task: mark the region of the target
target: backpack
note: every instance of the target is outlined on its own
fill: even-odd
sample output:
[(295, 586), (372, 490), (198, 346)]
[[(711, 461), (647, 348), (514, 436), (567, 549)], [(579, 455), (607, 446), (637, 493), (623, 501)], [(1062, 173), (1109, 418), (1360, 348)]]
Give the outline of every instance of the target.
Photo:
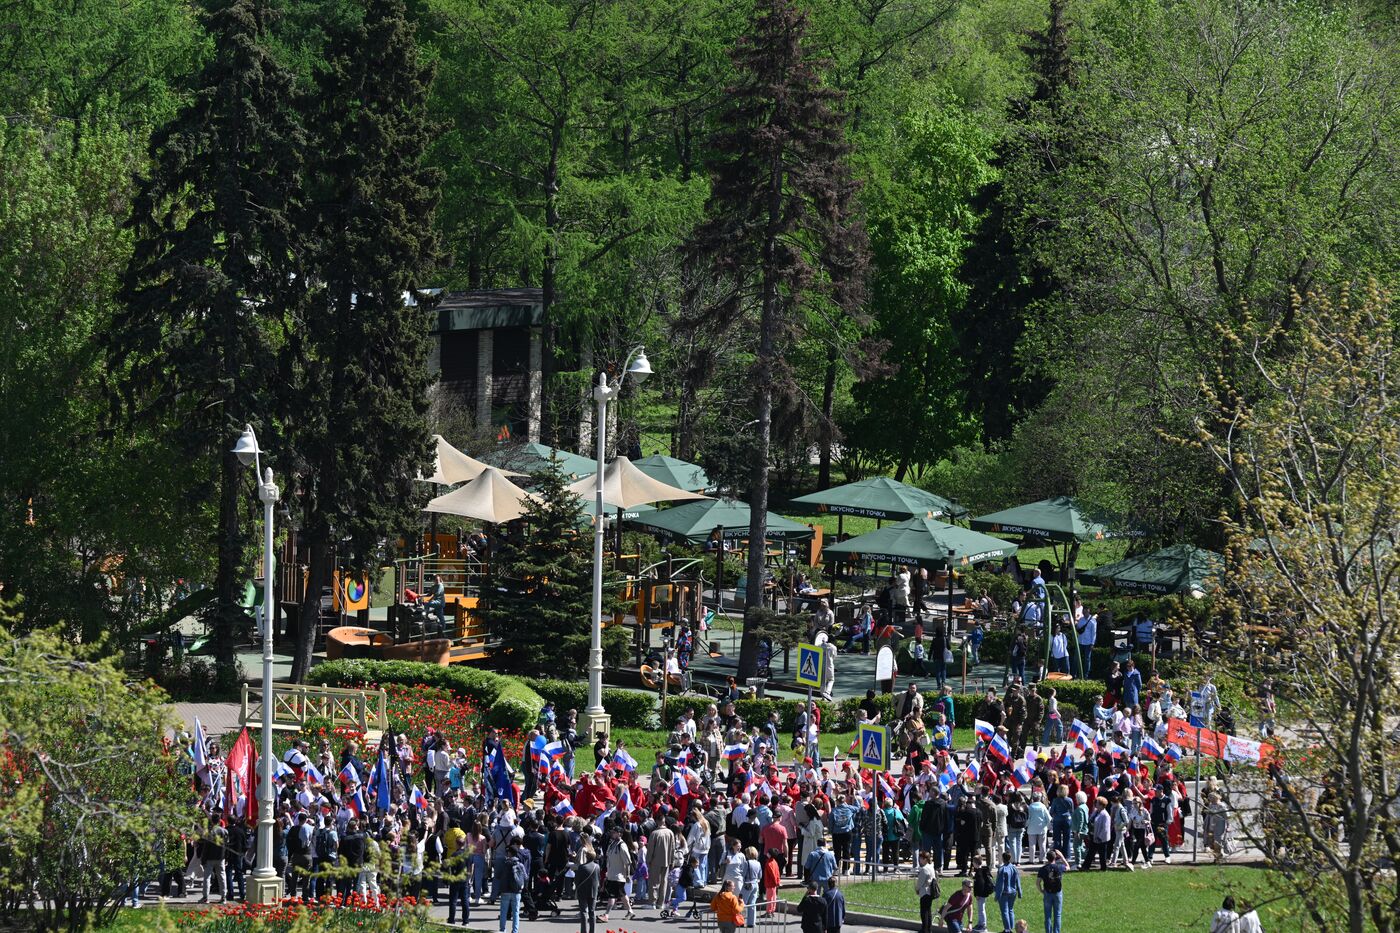
[(516, 891), (524, 891), (528, 880), (526, 867), (522, 861), (516, 860), (512, 865), (512, 877)]
[(289, 858), (293, 858), (304, 854), (303, 849), (303, 844), (299, 825), (294, 825), (290, 827), (286, 836), (286, 847)]
[(314, 838), (315, 853), (320, 860), (333, 861), (337, 856), (335, 839), (327, 828), (320, 828), (315, 831)]

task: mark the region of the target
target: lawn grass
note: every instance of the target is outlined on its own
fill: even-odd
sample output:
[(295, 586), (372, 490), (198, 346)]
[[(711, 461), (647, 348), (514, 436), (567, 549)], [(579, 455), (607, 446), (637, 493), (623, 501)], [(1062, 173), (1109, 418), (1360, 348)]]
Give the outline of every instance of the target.
[[(663, 748), (669, 732), (618, 728), (613, 730), (612, 744), (615, 749), (620, 741), (638, 763), (639, 771), (648, 775), (655, 760), (655, 752)], [(853, 730), (839, 733), (823, 733), (821, 740), (821, 751), (826, 763), (830, 768), (833, 748), (839, 748), (843, 756), (856, 736)], [(596, 763), (591, 745), (577, 749), (575, 756), (575, 773), (596, 768)], [(788, 736), (780, 736), (784, 743), (780, 750), (779, 763), (786, 768), (792, 761), (792, 752), (787, 749)], [(727, 773), (727, 768), (722, 767), (722, 772)]]
[[(1210, 919), (1226, 894), (1259, 902), (1264, 929), (1281, 929), (1295, 907), (1287, 899), (1265, 903), (1271, 898), (1268, 874), (1265, 869), (1245, 866), (1158, 866), (1150, 870), (1071, 872), (1065, 876), (1063, 930), (1075, 933), (1118, 933), (1133, 926), (1156, 931), (1199, 931), (1209, 929)], [(917, 919), (918, 902), (912, 877), (900, 880), (850, 881), (843, 886), (850, 911)], [(1022, 885), (1025, 896), (1018, 902), (1017, 916), (1028, 918), (1032, 930), (1042, 929), (1043, 910), (1040, 896), (1036, 893), (1034, 869), (1022, 868)], [(956, 889), (957, 879), (946, 877), (940, 879), (943, 901)], [(988, 901), (989, 929), (1000, 930), (993, 901)], [(800, 900), (803, 891), (789, 888), (780, 893), (787, 900)]]

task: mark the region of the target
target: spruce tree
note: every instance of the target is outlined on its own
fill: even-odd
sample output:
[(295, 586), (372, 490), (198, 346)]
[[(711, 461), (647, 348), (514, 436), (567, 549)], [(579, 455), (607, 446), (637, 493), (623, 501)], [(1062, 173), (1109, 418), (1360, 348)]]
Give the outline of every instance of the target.
[(262, 0), (211, 0), (203, 21), (213, 43), (212, 55), (194, 79), (190, 100), (151, 140), (149, 174), (139, 179), (129, 222), (135, 242), (108, 343), (116, 387), (132, 417), (180, 424), (177, 437), (189, 457), (216, 462), (218, 499), (216, 604), (212, 638), (221, 688), (234, 686), (234, 630), (244, 612), (237, 605), (246, 568), (240, 515), (254, 504), (249, 474), (229, 451), (246, 422), (255, 423), (265, 444), (275, 426), (267, 420), (275, 405), (270, 345), (287, 307), (294, 302), (294, 221), (299, 205), (302, 141), (292, 76), (279, 66), (268, 51), (269, 10)]
[[(295, 387), (286, 416), (302, 468), (297, 490), (302, 518), (302, 539), (309, 547), (309, 575), (292, 675), (299, 682), (310, 668), (322, 588), (329, 584), (333, 562), (348, 570), (368, 569), (384, 534), (415, 527), (414, 482), (430, 458), (426, 358), (429, 311), (418, 293), (437, 256), (432, 217), (439, 197), (439, 173), (423, 163), (431, 132), (425, 108), (432, 71), (421, 59), (402, 0), (369, 0), (362, 19), (333, 27), (308, 107), (308, 209), (303, 219), (312, 287), (300, 325), (289, 343), (288, 381)], [(418, 295), (415, 305), (405, 304), (407, 294)]]
[(1045, 29), (1031, 32), (1023, 48), (1032, 66), (1033, 89), (1028, 99), (1014, 103), (1012, 129), (993, 162), (1000, 176), (983, 187), (974, 200), (974, 208), (984, 217), (964, 257), (961, 276), (970, 288), (965, 311), (952, 319), (965, 374), (964, 386), (972, 413), (980, 418), (984, 442), (1008, 438), (1015, 426), (1043, 400), (1053, 384), (1047, 372), (1030, 359), (1022, 342), (1035, 307), (1053, 299), (1060, 289), (1057, 274), (1035, 256), (1029, 242), (1052, 221), (1037, 215), (1020, 197), (1031, 181), (1064, 170), (1074, 157), (1062, 104), (1073, 75), (1064, 0), (1050, 0)]
[[(810, 321), (837, 314), (857, 315), (869, 251), (865, 231), (855, 214), (856, 185), (847, 163), (849, 151), (838, 106), (841, 94), (823, 85), (816, 64), (805, 55), (806, 15), (789, 0), (762, 0), (747, 33), (740, 38), (732, 57), (739, 77), (726, 93), (707, 168), (713, 184), (704, 221), (697, 229), (692, 246), (727, 286), (727, 295), (710, 309), (699, 325), (731, 329), (756, 310), (758, 327), (742, 334), (755, 356), (751, 383), (757, 419), (749, 495), (751, 516), (746, 609), (761, 605), (764, 565), (769, 462), (775, 400), (787, 408), (798, 392), (788, 363), (790, 352)], [(756, 663), (756, 638), (747, 630), (741, 647), (740, 676), (750, 676)]]
[(501, 641), (493, 659), (508, 669), (525, 672), (548, 672), (550, 676), (571, 679), (585, 675), (591, 635), (592, 539), (587, 532), (581, 499), (567, 489), (567, 480), (555, 464), (532, 477), (532, 497), (522, 517), (528, 528), (528, 537), (505, 536), (495, 549), (493, 571), (496, 578), (481, 614), (488, 627)]

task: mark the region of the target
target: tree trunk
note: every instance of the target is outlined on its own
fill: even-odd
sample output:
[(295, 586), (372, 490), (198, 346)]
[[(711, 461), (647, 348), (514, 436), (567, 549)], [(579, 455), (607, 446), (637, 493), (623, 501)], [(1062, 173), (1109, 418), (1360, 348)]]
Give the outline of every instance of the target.
[(308, 563), (307, 583), (299, 613), (300, 617), (290, 678), (292, 683), (303, 683), (311, 668), (317, 632), (319, 627), (322, 591), (330, 583), (330, 552), (326, 530), (322, 527), (317, 527), (314, 533), (307, 535), (310, 541)]
[(831, 486), (831, 471), (832, 449), (835, 434), (833, 421), (835, 384), (836, 380), (838, 355), (834, 344), (828, 351), (821, 410), (822, 418), (820, 428), (818, 489), (823, 491)]
[(236, 685), (236, 669), (234, 647), (235, 630), (242, 613), (239, 603), (241, 543), (239, 506), (241, 464), (233, 453), (225, 451), (220, 460), (220, 513), (217, 539), (218, 549), (215, 587), (217, 595), (212, 637), (216, 671), (216, 686), (220, 693), (232, 690)]
[(562, 145), (562, 126), (555, 126), (551, 134), (551, 150), (544, 177), (545, 251), (541, 279), (543, 318), (541, 332), (541, 344), (540, 441), (554, 447), (557, 434), (552, 402), (555, 332), (553, 308), (557, 300), (558, 237), (561, 225), (558, 201), (559, 189), (559, 152)]
[(766, 559), (766, 515), (769, 487), (768, 466), (771, 437), (773, 374), (779, 300), (775, 250), (781, 218), (783, 173), (779, 156), (775, 156), (770, 168), (767, 227), (762, 256), (762, 274), (763, 278), (759, 338), (755, 369), (755, 387), (757, 402), (757, 418), (749, 500), (751, 514), (749, 532), (744, 628), (738, 670), (740, 683), (755, 674), (757, 657), (757, 639), (751, 627), (752, 610), (763, 607), (763, 584)]

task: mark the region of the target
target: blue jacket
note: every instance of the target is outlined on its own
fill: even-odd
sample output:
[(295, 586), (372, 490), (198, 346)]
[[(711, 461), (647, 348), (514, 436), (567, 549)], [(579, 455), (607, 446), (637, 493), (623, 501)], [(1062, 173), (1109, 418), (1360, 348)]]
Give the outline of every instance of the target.
[(831, 852), (824, 848), (818, 848), (809, 854), (805, 867), (808, 871), (810, 880), (814, 882), (826, 883), (836, 872), (836, 862)]
[(838, 930), (844, 925), (846, 914), (846, 905), (843, 892), (837, 888), (831, 888), (825, 893), (824, 898), (826, 905), (826, 930)]
[(1022, 896), (1019, 870), (1014, 864), (1006, 863), (999, 870), (996, 878), (994, 892), (996, 899), (1004, 900), (1008, 898), (1018, 898)]

